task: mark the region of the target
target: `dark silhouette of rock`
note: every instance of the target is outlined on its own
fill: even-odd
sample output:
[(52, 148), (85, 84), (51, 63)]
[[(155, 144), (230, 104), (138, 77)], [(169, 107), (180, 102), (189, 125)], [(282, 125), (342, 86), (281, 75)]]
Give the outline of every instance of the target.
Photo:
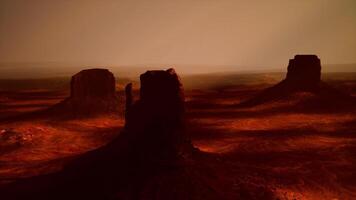
[(70, 115), (82, 115), (91, 114), (112, 112), (116, 112), (118, 107), (118, 99), (116, 95), (115, 88), (115, 77), (109, 70), (105, 69), (86, 69), (88, 70), (83, 70), (73, 76), (72, 77), (70, 85), (70, 96), (62, 102), (57, 105), (53, 107), (54, 110), (66, 113)]
[(285, 80), (286, 84), (290, 84), (292, 88), (293, 87), (297, 89), (304, 90), (313, 90), (317, 89), (321, 79), (321, 68), (320, 59), (315, 55), (296, 55), (294, 58), (289, 60), (288, 70), (287, 75)]
[(158, 200), (173, 199), (224, 199), (205, 182), (201, 177), (208, 177), (212, 174), (205, 174), (202, 166), (194, 161), (194, 157), (200, 155), (198, 150), (194, 149), (189, 140), (184, 133), (184, 99), (182, 86), (177, 75), (172, 68), (166, 71), (149, 71), (141, 75), (141, 82), (140, 99), (133, 103), (131, 91), (132, 84), (126, 86), (127, 101), (126, 114), (127, 119), (125, 127), (118, 137), (105, 146), (82, 155), (72, 161), (61, 171), (57, 173), (26, 179), (0, 189), (3, 199), (117, 199), (141, 200), (152, 199)]
[[(137, 115), (140, 114), (136, 112), (148, 113), (147, 117), (154, 118), (161, 121), (166, 124), (166, 121), (172, 121), (177, 126), (182, 126), (183, 124), (182, 120), (184, 113), (184, 94), (183, 90), (182, 85), (179, 78), (173, 69), (169, 69), (165, 71), (163, 70), (148, 71), (140, 76), (141, 85), (140, 92), (140, 99), (131, 106), (132, 111), (127, 120), (127, 124), (133, 123), (137, 123)], [(127, 99), (130, 99), (130, 95), (128, 95)]]
[(132, 87), (132, 83), (130, 83), (126, 85), (125, 90), (126, 101), (125, 102), (125, 120), (127, 121), (129, 111), (133, 103)]
[(97, 99), (110, 100), (116, 97), (115, 90), (115, 78), (113, 74), (109, 70), (105, 69), (86, 69), (88, 70), (83, 70), (73, 76), (71, 80), (71, 93), (70, 98), (73, 100), (85, 100), (89, 101), (93, 99)]
[(155, 109), (160, 109), (159, 113), (166, 109), (172, 110), (172, 108), (177, 108), (177, 112), (183, 112), (183, 107), (184, 97), (181, 83), (177, 75), (173, 69), (169, 69), (165, 71), (163, 70), (148, 71), (140, 76), (141, 83), (140, 96), (140, 100), (155, 107)]
[(343, 107), (355, 106), (355, 99), (351, 96), (335, 89), (321, 80), (321, 68), (320, 59), (315, 55), (296, 55), (294, 58), (289, 60), (288, 71), (285, 79), (273, 86), (264, 90), (256, 96), (239, 104), (239, 106), (253, 106), (265, 103), (270, 101), (287, 100), (293, 99), (294, 94), (302, 92), (311, 93), (311, 96), (305, 95), (303, 96), (308, 96), (307, 99), (303, 99), (296, 105), (293, 106), (298, 110), (302, 108), (306, 108), (311, 111), (316, 109), (325, 111), (329, 111), (333, 109), (339, 109)]
[[(148, 71), (140, 76), (141, 83), (140, 94), (140, 99), (132, 105), (126, 108), (127, 112), (126, 125), (127, 132), (129, 132), (131, 142), (138, 143), (136, 145), (145, 150), (141, 152), (147, 153), (146, 157), (151, 156), (156, 157), (159, 155), (171, 158), (181, 153), (179, 149), (186, 144), (189, 146), (190, 142), (186, 140), (184, 133), (184, 96), (181, 82), (173, 69), (165, 70)], [(127, 96), (129, 100), (131, 95), (127, 94)], [(126, 88), (130, 88), (129, 84)]]

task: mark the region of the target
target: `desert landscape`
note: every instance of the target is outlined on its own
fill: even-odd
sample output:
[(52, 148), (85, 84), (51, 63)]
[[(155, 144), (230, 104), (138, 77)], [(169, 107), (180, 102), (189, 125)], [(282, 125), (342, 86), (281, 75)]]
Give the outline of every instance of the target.
[(254, 0), (72, 0), (68, 1), (24, 0), (0, 0), (0, 200), (356, 200), (356, 0), (300, 0), (296, 1), (276, 0), (262, 1)]
[[(333, 73), (323, 74), (321, 80), (337, 91), (351, 98), (345, 101), (342, 95), (328, 94), (324, 96), (308, 91), (297, 91), (287, 95), (279, 92), (277, 98), (251, 106), (243, 104), (255, 98), (284, 78), (284, 73), (256, 73), (254, 74), (210, 74), (182, 76), (181, 80), (184, 87), (186, 116), (185, 133), (198, 153), (194, 158), (193, 168), (199, 168), (198, 172), (191, 171), (187, 176), (192, 181), (199, 181), (199, 187), (207, 187), (211, 199), (352, 199), (356, 197), (355, 169), (356, 165), (355, 108), (356, 83), (355, 74), (345, 73)], [(121, 134), (125, 124), (125, 84), (133, 82), (133, 99), (138, 99), (140, 84), (136, 79), (125, 78), (116, 80), (117, 108), (110, 112), (82, 116), (64, 115), (50, 109), (59, 104), (70, 95), (69, 78), (62, 78), (58, 85), (58, 79), (33, 80), (34, 83), (47, 81), (48, 87), (39, 88), (28, 80), (25, 89), (21, 84), (11, 90), (1, 90), (0, 180), (2, 188), (6, 188), (16, 182), (47, 174), (60, 173), (64, 166), (80, 158), (86, 153), (106, 146)], [(198, 190), (189, 192), (191, 199), (204, 199)], [(173, 182), (166, 178), (155, 190), (170, 191), (161, 184)], [(148, 181), (138, 195), (151, 188)], [(118, 159), (119, 163), (126, 161)], [(140, 199), (150, 199), (141, 196)]]

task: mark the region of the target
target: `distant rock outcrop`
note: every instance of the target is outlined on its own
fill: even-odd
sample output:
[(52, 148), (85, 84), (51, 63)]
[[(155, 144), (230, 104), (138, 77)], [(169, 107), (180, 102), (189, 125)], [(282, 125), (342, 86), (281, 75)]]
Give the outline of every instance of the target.
[(115, 78), (113, 74), (109, 70), (105, 69), (86, 69), (88, 70), (83, 70), (73, 76), (71, 80), (71, 93), (70, 98), (73, 100), (82, 100), (89, 101), (98, 99), (101, 100), (111, 100), (116, 97), (115, 90)]
[(313, 90), (317, 89), (321, 79), (321, 68), (320, 59), (315, 55), (296, 55), (294, 58), (289, 60), (288, 70), (285, 82), (293, 87), (300, 90)]
[(72, 77), (70, 85), (70, 97), (69, 97), (54, 107), (54, 109), (62, 112), (66, 112), (73, 115), (92, 114), (100, 113), (113, 112), (117, 111), (118, 105), (118, 98), (115, 91), (115, 77), (109, 70), (105, 69), (99, 69), (89, 69), (83, 70), (73, 76)]
[(254, 106), (271, 101), (287, 99), (295, 101), (293, 94), (303, 92), (311, 94), (312, 95), (300, 95), (307, 97), (304, 99), (300, 99), (298, 105), (293, 106), (298, 109), (307, 107), (309, 110), (318, 109), (329, 109), (354, 104), (354, 99), (350, 96), (330, 86), (321, 80), (321, 63), (319, 58), (315, 55), (296, 55), (294, 58), (289, 60), (288, 71), (285, 79), (273, 86), (264, 90), (256, 96), (239, 104), (239, 106)]

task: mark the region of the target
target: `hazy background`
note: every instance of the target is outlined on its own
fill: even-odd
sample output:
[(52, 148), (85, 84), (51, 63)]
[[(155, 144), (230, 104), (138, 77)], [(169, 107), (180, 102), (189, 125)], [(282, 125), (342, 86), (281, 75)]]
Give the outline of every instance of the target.
[(10, 78), (67, 75), (87, 66), (106, 66), (121, 73), (135, 74), (144, 69), (159, 68), (170, 66), (176, 68), (179, 73), (202, 73), (234, 71), (272, 71), (285, 70), (288, 60), (296, 54), (317, 54), (322, 60), (324, 71), (355, 71), (356, 55), (356, 0), (300, 0), (296, 1), (278, 0), (259, 1), (255, 0), (127, 0), (0, 0), (0, 78)]

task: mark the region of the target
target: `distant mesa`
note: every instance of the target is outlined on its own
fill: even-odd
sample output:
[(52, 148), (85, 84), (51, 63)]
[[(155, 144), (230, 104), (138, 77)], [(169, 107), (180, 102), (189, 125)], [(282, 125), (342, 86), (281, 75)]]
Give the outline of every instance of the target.
[(299, 103), (295, 107), (313, 109), (318, 108), (322, 109), (327, 108), (328, 110), (337, 108), (340, 106), (344, 106), (354, 105), (355, 99), (351, 96), (340, 91), (332, 87), (321, 80), (321, 63), (319, 58), (315, 55), (296, 55), (294, 58), (289, 60), (288, 71), (285, 79), (273, 86), (264, 90), (256, 96), (239, 104), (239, 106), (253, 106), (272, 101), (287, 100), (296, 100), (295, 97), (301, 98)]
[(58, 104), (53, 107), (54, 110), (59, 111), (67, 112), (70, 114), (91, 114), (111, 112), (116, 112), (118, 107), (118, 98), (116, 94), (115, 87), (115, 77), (109, 70), (105, 69), (93, 68), (95, 69), (89, 69), (83, 70), (73, 76), (72, 75), (70, 86), (70, 97)]
[(116, 97), (115, 90), (115, 78), (113, 74), (109, 70), (105, 69), (86, 69), (88, 70), (83, 70), (73, 76), (71, 80), (71, 93), (70, 98), (73, 100), (86, 100), (88, 101), (96, 99), (101, 100), (110, 100)]
[(296, 55), (294, 58), (289, 60), (288, 70), (285, 82), (296, 89), (303, 90), (315, 90), (317, 89), (321, 79), (321, 66), (320, 59), (315, 55)]

